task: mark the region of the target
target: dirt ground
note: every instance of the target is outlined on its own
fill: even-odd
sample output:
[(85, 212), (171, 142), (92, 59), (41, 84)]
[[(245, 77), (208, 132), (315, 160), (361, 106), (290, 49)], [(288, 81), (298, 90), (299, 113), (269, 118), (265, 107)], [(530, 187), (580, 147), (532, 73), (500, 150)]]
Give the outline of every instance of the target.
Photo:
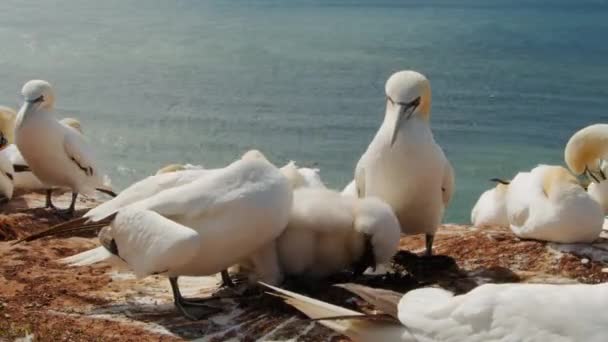
[[(44, 239), (11, 247), (10, 241), (59, 223), (62, 219), (46, 209), (35, 209), (43, 204), (43, 195), (31, 194), (18, 198), (0, 209), (0, 341), (11, 341), (28, 335), (38, 341), (177, 341), (186, 340), (219, 341), (291, 340), (304, 341), (348, 341), (342, 337), (305, 318), (275, 298), (251, 288), (240, 298), (225, 298), (220, 301), (223, 311), (205, 320), (194, 322), (184, 319), (174, 310), (167, 280), (159, 276), (137, 279), (129, 274), (113, 271), (107, 266), (83, 267), (68, 267), (54, 261), (97, 246), (95, 236)], [(374, 310), (359, 299), (332, 284), (342, 282), (354, 282), (406, 292), (417, 287), (436, 285), (462, 293), (486, 282), (572, 282), (595, 283), (608, 281), (605, 264), (608, 260), (608, 244), (604, 238), (592, 245), (566, 246), (571, 252), (562, 252), (561, 247), (536, 241), (527, 241), (516, 238), (506, 228), (476, 229), (464, 226), (444, 225), (435, 239), (435, 257), (420, 257), (424, 243), (422, 236), (404, 237), (401, 243), (402, 250), (395, 258), (390, 273), (382, 275), (367, 275), (354, 280), (350, 274), (339, 275), (327, 281), (289, 280), (287, 287), (333, 303), (364, 311)], [(235, 295), (228, 289), (218, 289), (219, 280), (213, 276), (179, 280), (185, 295), (197, 297)], [(98, 199), (84, 199), (79, 202), (80, 213), (97, 203)], [(67, 207), (67, 196), (56, 202)]]

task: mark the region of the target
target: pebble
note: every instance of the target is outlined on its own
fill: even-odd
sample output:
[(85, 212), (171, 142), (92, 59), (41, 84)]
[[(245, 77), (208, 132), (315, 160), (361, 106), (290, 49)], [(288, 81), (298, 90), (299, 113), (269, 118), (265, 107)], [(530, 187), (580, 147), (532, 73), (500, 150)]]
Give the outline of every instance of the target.
[(608, 268), (604, 268), (600, 271), (603, 273), (608, 273)]
[(581, 259), (581, 263), (583, 264), (587, 264), (591, 261), (590, 260), (586, 258), (582, 258), (584, 259)]

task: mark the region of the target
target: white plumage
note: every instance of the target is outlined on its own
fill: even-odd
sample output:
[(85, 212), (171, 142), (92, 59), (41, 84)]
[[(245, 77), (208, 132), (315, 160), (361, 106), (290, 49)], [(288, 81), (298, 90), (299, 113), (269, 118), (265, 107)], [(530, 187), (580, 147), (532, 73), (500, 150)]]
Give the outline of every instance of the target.
[(472, 210), (471, 215), (471, 221), (473, 226), (481, 228), (494, 226), (509, 227), (509, 222), (507, 217), (506, 202), (506, 193), (509, 185), (499, 183), (493, 188), (484, 192), (479, 198)]
[(0, 195), (4, 197), (9, 200), (13, 197), (14, 184), (14, 176), (15, 174), (13, 166), (10, 161), (2, 151), (0, 154)]
[[(288, 182), (276, 168), (266, 161), (260, 160), (247, 161), (239, 160), (223, 169), (219, 169), (189, 183), (173, 187), (116, 210), (98, 210), (101, 206), (90, 211), (85, 217), (94, 222), (119, 212), (111, 227), (111, 236), (116, 241), (119, 255), (128, 261), (132, 269), (141, 276), (164, 271), (169, 276), (214, 274), (230, 266), (279, 235), (286, 225), (292, 200), (292, 195)], [(181, 246), (174, 251), (182, 250), (184, 254), (178, 258), (172, 254), (175, 246)], [(173, 258), (188, 260), (188, 264), (179, 261), (171, 264)], [(129, 212), (120, 215), (127, 207)], [(183, 171), (172, 174), (176, 175), (189, 171)], [(186, 237), (191, 242), (182, 242)], [(161, 260), (172, 265), (161, 264)], [(120, 197), (106, 203), (118, 200)]]
[[(100, 233), (100, 238), (111, 254), (99, 249), (85, 252), (62, 261), (76, 265), (84, 265), (102, 261), (115, 262), (117, 254), (138, 277), (160, 273), (169, 277), (174, 293), (176, 307), (189, 318), (198, 318), (185, 309), (187, 302), (182, 298), (177, 285), (177, 276), (200, 276), (218, 273), (246, 258), (277, 238), (287, 224), (292, 201), (291, 185), (279, 170), (262, 157), (246, 156), (224, 168), (210, 171), (200, 170), (173, 172), (150, 177), (136, 185), (142, 191), (126, 191), (114, 199), (86, 214), (84, 220), (112, 224)], [(188, 173), (199, 173), (197, 178), (175, 187), (176, 183), (185, 179), (168, 176), (182, 176)], [(156, 179), (170, 179), (173, 186), (163, 190)], [(146, 183), (154, 186), (145, 188)], [(122, 196), (126, 192), (132, 196)]]
[(281, 168), (282, 173), (290, 180), (294, 188), (304, 187), (321, 188), (327, 188), (322, 181), (319, 172), (321, 170), (314, 168), (302, 168), (297, 165), (295, 161), (291, 161)]
[(433, 237), (440, 224), (446, 207), (452, 196), (454, 184), (453, 171), (440, 146), (435, 142), (429, 123), (431, 96), (430, 84), (424, 76), (414, 71), (401, 71), (391, 75), (386, 84), (387, 105), (384, 121), (373, 140), (357, 164), (355, 175), (357, 192), (360, 197), (375, 196), (384, 200), (393, 208), (400, 222), (401, 230), (404, 234), (426, 234), (427, 242), (427, 253), (431, 255)]
[[(386, 263), (397, 252), (400, 232), (399, 224), (392, 210), (387, 204), (376, 198), (359, 199), (342, 196), (334, 191), (324, 189), (302, 188), (294, 190), (294, 199), (288, 225), (276, 242), (280, 269), (286, 274), (316, 277), (324, 277), (352, 267), (363, 258), (367, 248), (371, 248), (373, 262), (363, 267), (362, 271), (369, 266)], [(369, 239), (370, 246), (366, 246), (366, 239)]]
[(345, 186), (341, 193), (346, 196), (351, 196), (358, 197), (356, 184), (354, 180), (353, 179), (350, 183)]
[[(367, 268), (388, 262), (397, 251), (400, 235), (400, 227), (391, 207), (378, 198), (369, 198), (359, 199), (355, 197), (343, 196), (338, 192), (327, 189), (316, 181), (317, 175), (307, 182), (301, 170), (293, 161), (280, 169), (294, 187), (293, 202), (288, 225), (276, 241), (265, 246), (248, 260), (240, 263), (241, 268), (246, 270), (258, 280), (273, 284), (279, 284), (285, 275), (294, 275), (310, 277), (325, 277), (349, 269), (354, 269), (356, 273), (362, 273)], [(256, 260), (257, 267), (252, 266), (252, 260)]]
[(82, 134), (57, 121), (53, 113), (54, 97), (52, 87), (47, 81), (34, 80), (26, 83), (22, 90), (25, 101), (17, 116), (15, 132), (15, 143), (32, 171), (44, 184), (50, 187), (66, 187), (71, 189), (73, 193), (73, 200), (68, 211), (73, 212), (77, 193), (89, 194), (97, 189), (106, 189), (103, 175), (96, 163), (93, 155)]
[(518, 237), (564, 243), (589, 242), (596, 240), (601, 231), (603, 222), (603, 214), (599, 204), (588, 195), (573, 176), (564, 167), (541, 165), (531, 171), (517, 174), (508, 187), (507, 196), (507, 213), (511, 229)]
[(528, 284), (488, 284), (480, 286), (463, 295), (454, 296), (451, 292), (437, 288), (424, 288), (410, 291), (401, 298), (394, 292), (373, 289), (349, 284), (344, 287), (352, 291), (382, 310), (394, 316), (394, 320), (366, 317), (359, 313), (272, 286), (287, 302), (308, 316), (315, 319), (343, 316), (363, 316), (359, 318), (319, 320), (322, 324), (357, 341), (468, 341), (472, 342), (495, 341), (548, 341), (571, 342), (582, 341), (601, 342), (606, 340), (608, 316), (605, 304), (608, 299), (608, 284), (588, 285), (584, 284), (568, 285)]
[[(40, 190), (48, 188), (30, 171), (22, 171), (20, 172), (15, 172), (14, 177), (14, 183), (15, 189), (30, 190)], [(6, 155), (13, 165), (24, 166), (29, 166), (19, 151), (16, 145), (12, 144), (1, 152)], [(73, 129), (82, 135), (82, 130), (80, 122), (78, 120), (71, 118), (65, 118), (59, 121), (61, 123), (67, 127)]]

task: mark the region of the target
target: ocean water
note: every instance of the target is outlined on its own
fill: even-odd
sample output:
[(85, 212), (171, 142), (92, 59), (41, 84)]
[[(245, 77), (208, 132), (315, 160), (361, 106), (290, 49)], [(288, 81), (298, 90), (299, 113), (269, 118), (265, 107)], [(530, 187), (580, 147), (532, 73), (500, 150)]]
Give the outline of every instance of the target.
[(436, 0), (281, 1), (231, 0), (215, 1), (173, 0), (64, 0), (42, 1), (4, 0), (0, 2), (0, 105), (20, 106), (19, 91), (24, 82), (37, 77), (54, 83), (59, 114), (79, 118), (97, 155), (119, 189), (169, 163), (188, 162), (213, 167), (227, 164), (252, 146), (263, 151), (278, 165), (293, 159), (304, 165), (317, 165), (328, 185), (341, 189), (352, 177), (354, 166), (381, 123), (384, 107), (384, 83), (390, 74), (401, 69), (416, 69), (429, 77), (433, 89), (432, 126), (435, 136), (456, 169), (456, 194), (444, 221), (468, 223), (471, 206), (493, 177), (508, 178), (539, 163), (563, 163), (563, 147), (573, 132), (591, 123), (608, 121), (608, 1)]

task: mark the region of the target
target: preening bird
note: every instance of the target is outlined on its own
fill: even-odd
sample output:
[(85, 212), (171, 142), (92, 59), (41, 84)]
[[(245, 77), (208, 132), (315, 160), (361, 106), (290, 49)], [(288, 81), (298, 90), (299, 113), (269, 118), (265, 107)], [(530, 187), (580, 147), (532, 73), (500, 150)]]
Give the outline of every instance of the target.
[(426, 77), (416, 71), (401, 71), (391, 75), (386, 84), (386, 111), (383, 123), (357, 165), (355, 172), (355, 181), (358, 197), (375, 196), (381, 198), (393, 208), (400, 222), (401, 230), (404, 234), (417, 234), (424, 233), (426, 237), (426, 253), (432, 255), (432, 246), (435, 233), (441, 222), (445, 209), (450, 201), (454, 190), (454, 174), (450, 163), (445, 156), (441, 148), (435, 141), (430, 126), (431, 87)]
[(471, 215), (471, 221), (473, 226), (481, 228), (495, 226), (508, 227), (509, 223), (507, 215), (506, 202), (506, 195), (509, 183), (510, 182), (494, 178), (492, 181), (496, 181), (497, 185), (493, 188), (484, 192), (479, 198), (472, 210)]
[(584, 128), (575, 133), (569, 140), (566, 146), (564, 153), (566, 163), (571, 171), (576, 175), (580, 175), (585, 174), (591, 182), (588, 187), (588, 192), (602, 207), (605, 214), (608, 214), (608, 166), (605, 162), (608, 158), (608, 124), (595, 124)]
[[(105, 204), (113, 202), (125, 203), (124, 192), (114, 199), (92, 210), (83, 217), (57, 226), (25, 239), (29, 241), (48, 235), (85, 230), (107, 226), (100, 234), (102, 246), (65, 259), (66, 263), (74, 265), (88, 265), (102, 261), (114, 263), (123, 261), (138, 277), (154, 274), (164, 274), (169, 278), (173, 291), (176, 306), (187, 318), (196, 319), (201, 317), (194, 312), (196, 304), (182, 298), (177, 283), (178, 276), (199, 276), (215, 274), (242, 260), (276, 238), (286, 227), (292, 202), (292, 190), (288, 181), (279, 170), (264, 158), (245, 156), (223, 169), (216, 169), (190, 182), (153, 193), (129, 205)], [(198, 170), (169, 173), (147, 178), (168, 177)]]
[[(40, 80), (33, 80), (26, 83), (21, 90), (25, 101), (17, 116), (15, 130), (15, 142), (20, 152), (34, 174), (38, 178), (48, 187), (63, 187), (70, 188), (72, 192), (72, 201), (68, 209), (62, 213), (69, 215), (73, 214), (78, 193), (89, 194), (96, 190), (114, 194), (105, 184), (103, 174), (97, 166), (91, 150), (81, 134), (61, 123), (54, 117), (54, 95), (52, 87), (48, 82)], [(52, 189), (47, 189), (47, 203), (53, 207), (51, 201)]]
[(598, 237), (601, 231), (604, 218), (602, 210), (597, 202), (588, 195), (573, 175), (561, 166), (540, 165), (529, 172), (518, 173), (509, 185), (506, 198), (507, 204), (507, 214), (511, 229), (516, 235), (522, 238), (534, 239), (562, 243), (592, 242)]
[(343, 196), (338, 192), (322, 188), (304, 188), (295, 189), (289, 221), (285, 229), (273, 244), (264, 247), (262, 251), (252, 256), (265, 262), (258, 262), (259, 266), (252, 270), (259, 280), (275, 284), (280, 283), (285, 275), (293, 275), (317, 278), (325, 277), (346, 270), (353, 270), (356, 275), (362, 274), (367, 268), (388, 262), (398, 249), (400, 234), (399, 224), (390, 206), (377, 198), (359, 198)]
[(371, 288), (353, 284), (338, 285), (356, 294), (386, 314), (368, 315), (275, 287), (266, 285), (287, 303), (323, 325), (356, 341), (442, 341), (446, 342), (455, 341), (553, 341), (568, 342), (585, 341), (600, 342), (605, 341), (608, 316), (605, 304), (608, 299), (608, 283), (593, 285), (582, 284), (568, 285), (536, 284), (484, 284), (463, 295), (455, 295), (446, 290), (435, 288), (425, 288), (413, 290), (404, 295), (391, 291)]

